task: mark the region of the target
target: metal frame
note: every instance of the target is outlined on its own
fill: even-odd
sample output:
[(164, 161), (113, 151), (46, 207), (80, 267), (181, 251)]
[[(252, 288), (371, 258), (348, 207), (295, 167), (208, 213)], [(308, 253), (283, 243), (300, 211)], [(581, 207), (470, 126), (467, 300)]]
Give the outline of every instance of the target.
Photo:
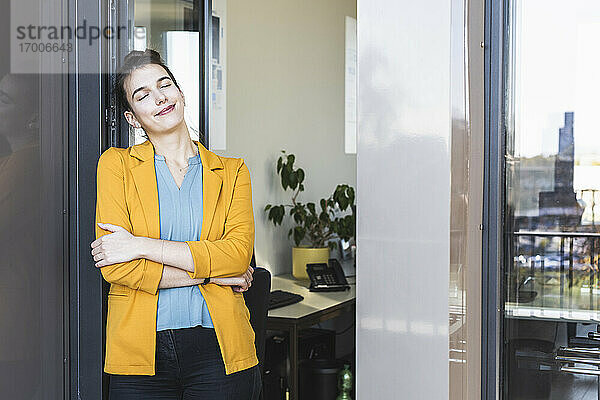
[(482, 282), (482, 352), (481, 399), (502, 398), (503, 379), (500, 373), (500, 346), (503, 333), (501, 318), (503, 309), (502, 300), (504, 283), (501, 277), (503, 254), (503, 247), (504, 195), (504, 158), (505, 134), (503, 116), (503, 57), (505, 1), (485, 0), (484, 99), (484, 180)]
[[(103, 150), (110, 146), (121, 147), (128, 144), (129, 140), (128, 134), (123, 135), (122, 132), (128, 132), (128, 125), (124, 118), (118, 118), (124, 112), (119, 105), (113, 89), (117, 70), (129, 50), (130, 37), (125, 40), (113, 40), (106, 44), (106, 56), (108, 60), (107, 69), (107, 73), (105, 77), (106, 87), (106, 100), (105, 120), (108, 132), (106, 145), (102, 148)], [(107, 24), (110, 26), (128, 26), (128, 35), (130, 35), (132, 27), (133, 9), (130, 1), (107, 0), (110, 1), (106, 8), (107, 14)]]
[[(57, 149), (49, 152), (42, 151), (42, 165), (49, 165), (50, 163), (61, 164), (62, 175), (60, 180), (55, 181), (54, 184), (60, 184), (60, 189), (56, 188), (56, 192), (62, 191), (61, 205), (62, 215), (48, 217), (48, 220), (61, 225), (62, 238), (56, 238), (62, 241), (62, 247), (58, 252), (62, 266), (63, 301), (62, 305), (63, 347), (63, 378), (62, 385), (63, 399), (70, 399), (72, 391), (70, 386), (71, 378), (71, 363), (72, 353), (70, 343), (71, 314), (70, 309), (71, 302), (70, 291), (71, 284), (70, 279), (71, 261), (70, 246), (70, 215), (69, 178), (70, 166), (69, 161), (70, 150), (68, 145), (70, 137), (70, 129), (69, 102), (66, 96), (70, 94), (68, 69), (69, 65), (66, 58), (53, 56), (53, 62), (62, 64), (60, 76), (40, 75), (43, 85), (52, 95), (49, 99), (45, 98), (40, 100), (50, 106), (48, 112), (41, 116), (42, 125), (48, 123), (57, 134), (50, 137), (46, 143), (42, 143), (41, 149)], [(70, 20), (69, 9), (69, 0), (62, 0), (57, 5), (61, 6), (59, 11), (61, 23)], [(52, 181), (44, 179), (41, 184), (48, 185), (53, 185)], [(55, 103), (54, 99), (62, 99)], [(49, 158), (58, 157), (54, 161)]]
[[(102, 279), (93, 265), (89, 247), (95, 236), (94, 225), (95, 215), (96, 169), (97, 161), (107, 141), (104, 119), (104, 99), (102, 95), (106, 90), (103, 74), (106, 70), (103, 45), (99, 40), (88, 47), (86, 40), (73, 39), (73, 51), (68, 55), (69, 69), (68, 89), (69, 125), (68, 157), (69, 169), (69, 216), (70, 298), (70, 328), (69, 332), (70, 352), (70, 399), (86, 398), (100, 399), (102, 395), (103, 328), (102, 319), (103, 313), (102, 300)], [(80, 26), (85, 18), (89, 24), (104, 26), (106, 1), (93, 2), (73, 0), (68, 7), (68, 22), (70, 26)]]
[(203, 0), (203, 8), (201, 11), (202, 31), (201, 33), (203, 41), (203, 51), (200, 52), (201, 57), (200, 80), (203, 92), (200, 98), (200, 126), (204, 131), (200, 138), (206, 148), (209, 148), (209, 142), (210, 134), (209, 130), (210, 120), (209, 116), (210, 94), (210, 79), (209, 75), (211, 71), (212, 42), (211, 38), (212, 30), (212, 0)]

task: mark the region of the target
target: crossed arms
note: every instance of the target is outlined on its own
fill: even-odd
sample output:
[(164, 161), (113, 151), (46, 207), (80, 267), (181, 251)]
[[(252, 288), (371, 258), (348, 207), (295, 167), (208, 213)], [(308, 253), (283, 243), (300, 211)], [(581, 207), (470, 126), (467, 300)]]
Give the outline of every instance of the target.
[(204, 240), (179, 242), (134, 236), (126, 204), (124, 180), (124, 163), (121, 155), (116, 148), (109, 148), (99, 159), (97, 172), (96, 239), (91, 245), (93, 258), (106, 281), (155, 294), (159, 288), (190, 286), (202, 283), (206, 277), (211, 278), (211, 283), (230, 286), (236, 291), (244, 291), (251, 284), (252, 270), (249, 265), (253, 247), (254, 231), (250, 177), (248, 169), (242, 160), (239, 161), (232, 199), (222, 238), (214, 241)]

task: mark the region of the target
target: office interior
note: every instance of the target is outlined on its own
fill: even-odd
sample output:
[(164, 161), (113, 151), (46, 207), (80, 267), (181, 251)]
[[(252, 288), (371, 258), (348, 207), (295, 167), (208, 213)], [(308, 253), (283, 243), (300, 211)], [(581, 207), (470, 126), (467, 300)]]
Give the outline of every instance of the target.
[[(295, 156), (294, 168), (302, 168), (305, 174), (304, 189), (295, 201), (319, 203), (319, 199), (331, 197), (337, 185), (344, 184), (356, 189), (356, 113), (351, 107), (357, 103), (346, 90), (348, 80), (356, 77), (346, 72), (355, 68), (356, 32), (356, 0), (348, 0), (297, 2), (255, 1), (212, 1), (214, 23), (219, 25), (219, 40), (212, 39), (213, 67), (211, 74), (209, 146), (218, 154), (230, 157), (242, 157), (251, 171), (255, 217), (255, 255), (257, 265), (268, 269), (273, 276), (289, 276), (292, 272), (292, 248), (296, 244), (288, 237), (288, 231), (296, 225), (288, 213), (280, 225), (275, 226), (264, 209), (266, 205), (291, 204), (293, 189), (283, 190), (280, 177), (276, 173), (277, 162), (283, 151)], [(309, 358), (346, 360), (355, 373), (355, 315), (352, 308), (336, 317), (316, 324), (299, 333), (299, 360)], [(275, 329), (267, 323), (265, 357), (264, 398), (325, 397), (325, 393), (315, 396), (311, 391), (318, 392), (304, 375), (310, 373), (299, 366), (298, 391), (294, 391), (285, 370), (287, 346), (291, 337), (286, 332)], [(355, 265), (348, 248), (344, 255), (340, 243), (328, 256), (339, 260), (350, 282), (354, 283)], [(308, 307), (310, 299), (306, 298), (296, 307)], [(303, 292), (304, 297), (312, 295), (329, 296), (325, 294)], [(282, 314), (295, 306), (288, 306), (277, 311)], [(306, 277), (298, 284), (308, 286)], [(337, 375), (332, 382), (337, 392)]]
[[(120, 115), (111, 86), (117, 67), (129, 50), (150, 47), (160, 51), (184, 89), (188, 110), (186, 118), (193, 140), (200, 140), (218, 155), (243, 158), (251, 171), (256, 229), (255, 264), (269, 271), (272, 285), (305, 294), (304, 301), (271, 310), (265, 320), (265, 358), (279, 355), (263, 377), (263, 398), (302, 398), (302, 381), (318, 389), (320, 377), (289, 365), (291, 328), (281, 321), (294, 314), (311, 328), (297, 354), (323, 355), (349, 364), (353, 376), (350, 398), (463, 399), (599, 399), (600, 305), (598, 298), (598, 152), (597, 125), (598, 59), (594, 52), (600, 9), (593, 1), (482, 0), (478, 1), (331, 0), (319, 1), (165, 0), (69, 1), (15, 0), (1, 17), (0, 82), (0, 397), (14, 399), (106, 399), (109, 377), (102, 373), (107, 290), (89, 255), (95, 208), (95, 175), (98, 156), (110, 146), (126, 147), (143, 141), (142, 132), (130, 129)], [(294, 277), (290, 216), (275, 226), (264, 206), (288, 203), (292, 192), (283, 190), (276, 166), (282, 150), (295, 155), (295, 165), (305, 171), (304, 191), (297, 197), (306, 203), (330, 196), (339, 183), (355, 189), (356, 236), (327, 255), (339, 261), (351, 291), (324, 293), (308, 292), (309, 279)], [(43, 25), (127, 26), (127, 40), (72, 38), (70, 50), (23, 53), (14, 42), (16, 20)], [(329, 384), (339, 378), (330, 373)]]

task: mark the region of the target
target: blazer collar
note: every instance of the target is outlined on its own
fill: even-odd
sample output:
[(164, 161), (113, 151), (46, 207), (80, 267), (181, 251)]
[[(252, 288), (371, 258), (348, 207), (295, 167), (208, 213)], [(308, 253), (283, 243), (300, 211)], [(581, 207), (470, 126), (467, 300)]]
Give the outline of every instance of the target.
[[(143, 143), (131, 147), (130, 155), (143, 161), (131, 169), (132, 176), (141, 201), (149, 238), (160, 238), (159, 203), (154, 158), (155, 153), (153, 144), (148, 140)], [(192, 141), (197, 145), (202, 163), (203, 175), (203, 220), (201, 232), (201, 240), (207, 239), (215, 216), (216, 207), (222, 186), (221, 172), (215, 172), (213, 170), (224, 169), (224, 165), (217, 155), (209, 151), (198, 141)]]
[[(199, 152), (201, 161), (203, 166), (211, 170), (220, 169), (224, 168), (223, 164), (219, 157), (205, 148), (199, 141), (193, 140), (193, 142), (197, 145)], [(130, 155), (142, 161), (146, 161), (154, 158), (155, 150), (153, 145), (150, 140), (146, 140), (145, 142), (132, 146), (130, 151)]]

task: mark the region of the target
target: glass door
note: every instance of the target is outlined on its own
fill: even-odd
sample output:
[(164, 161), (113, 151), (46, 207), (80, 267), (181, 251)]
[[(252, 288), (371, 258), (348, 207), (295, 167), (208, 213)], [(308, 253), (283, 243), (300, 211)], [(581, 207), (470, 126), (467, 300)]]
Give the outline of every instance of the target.
[(506, 4), (504, 60), (504, 127), (506, 132), (504, 171), (503, 269), (500, 281), (503, 288), (502, 365), (502, 390), (504, 399), (598, 399), (600, 379), (600, 278), (598, 267), (600, 251), (600, 207), (600, 98), (600, 56), (597, 51), (597, 39), (600, 35), (600, 3), (593, 1), (510, 0)]
[[(207, 128), (206, 123), (206, 109), (204, 67), (207, 58), (204, 53), (208, 48), (207, 38), (208, 20), (205, 16), (205, 10), (209, 1), (203, 0), (128, 0), (121, 3), (119, 10), (120, 15), (114, 15), (115, 19), (127, 20), (127, 26), (131, 28), (127, 40), (116, 44), (111, 50), (117, 59), (121, 60), (132, 50), (143, 51), (147, 48), (157, 51), (173, 73), (184, 93), (186, 101), (185, 119), (192, 138), (206, 143)], [(131, 128), (125, 121), (113, 94), (110, 100), (110, 108), (112, 112), (113, 135), (129, 145), (137, 144), (145, 141), (144, 130)], [(114, 75), (118, 67), (115, 63), (112, 67)]]
[(4, 2), (5, 10), (0, 16), (0, 25), (5, 29), (0, 42), (2, 57), (0, 67), (0, 398), (17, 400), (50, 398), (63, 399), (68, 396), (69, 360), (68, 248), (65, 240), (68, 236), (67, 203), (67, 114), (65, 66), (60, 54), (49, 52), (20, 52), (21, 45), (26, 48), (29, 39), (20, 40), (12, 26), (48, 27), (55, 24), (66, 4), (59, 0), (47, 1), (29, 0)]

